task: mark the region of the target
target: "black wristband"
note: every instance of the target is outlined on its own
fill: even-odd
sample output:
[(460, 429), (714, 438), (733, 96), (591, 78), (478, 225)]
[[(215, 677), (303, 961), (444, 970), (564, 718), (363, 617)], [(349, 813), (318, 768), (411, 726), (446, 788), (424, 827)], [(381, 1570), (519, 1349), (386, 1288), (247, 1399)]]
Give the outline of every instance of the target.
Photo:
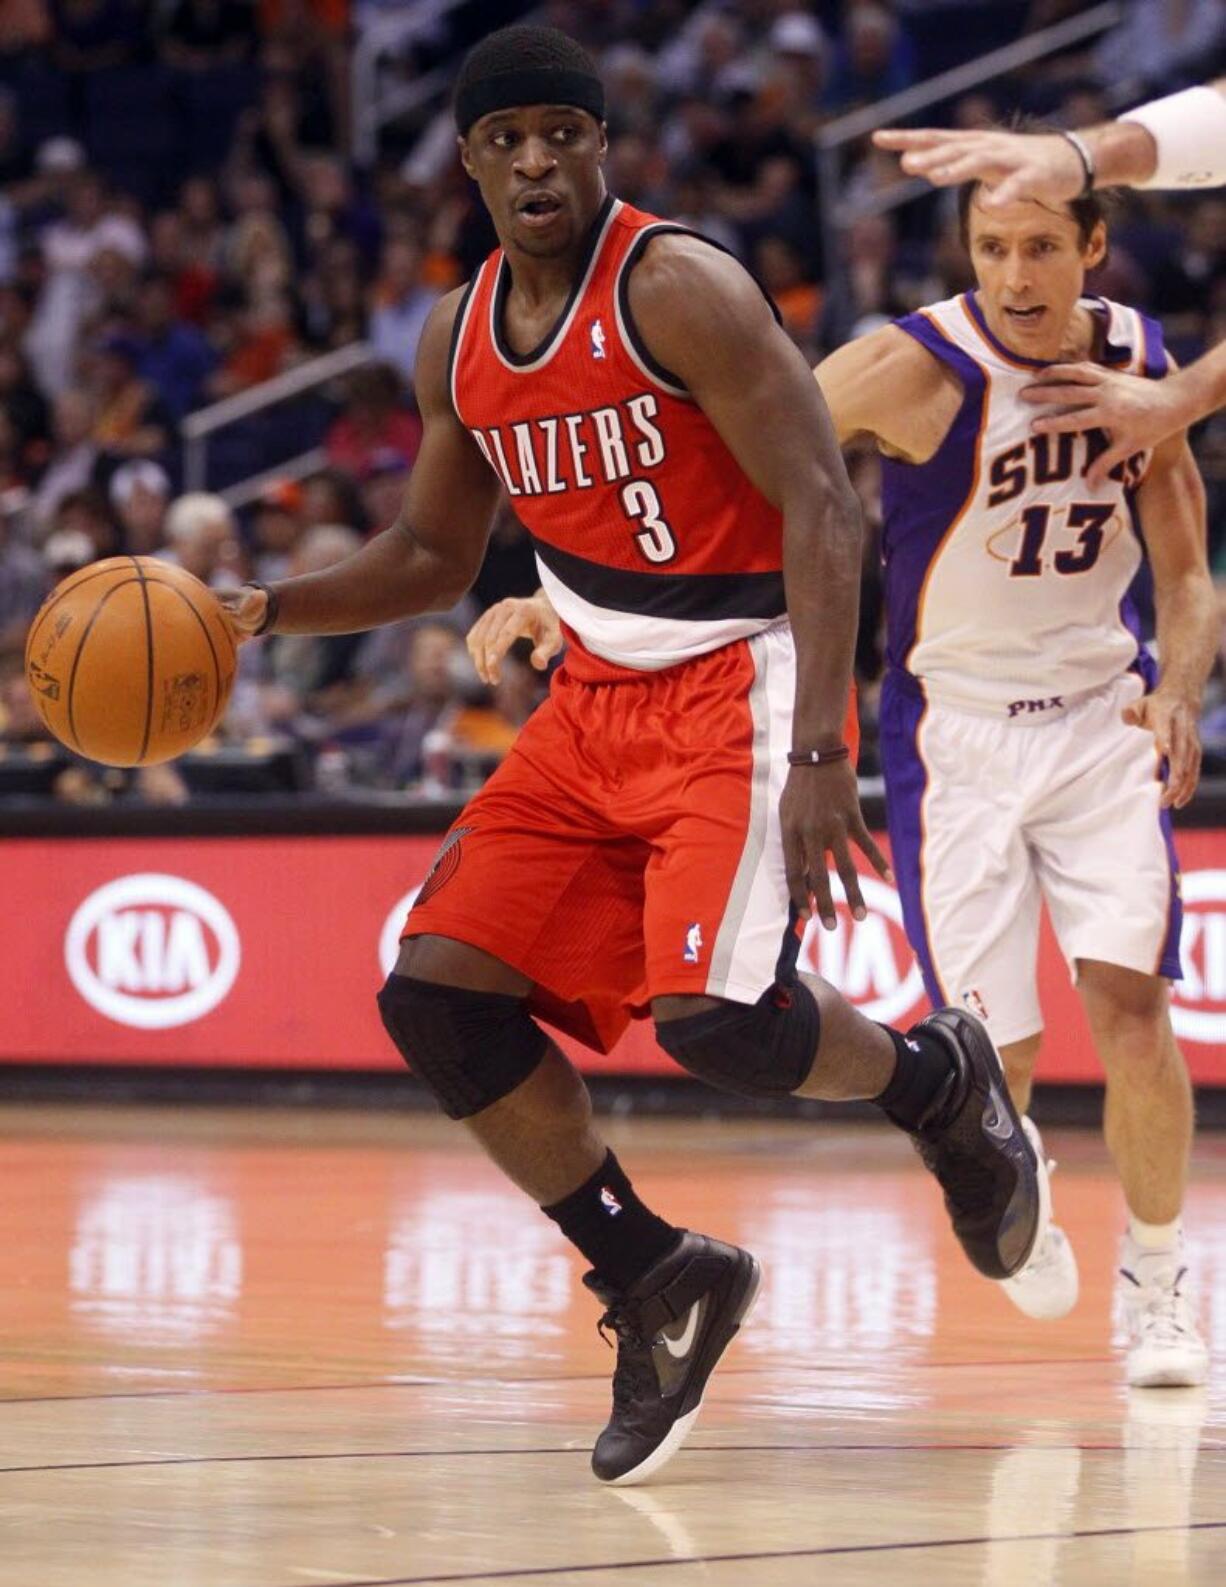
[(841, 744), (828, 749), (794, 750), (789, 752), (787, 758), (789, 765), (796, 766), (808, 765), (817, 766), (849, 758), (850, 750), (848, 745)]
[(1096, 170), (1093, 155), (1087, 143), (1077, 132), (1061, 129), (1060, 134), (1076, 152), (1083, 167), (1084, 179), (1081, 191), (1077, 196), (1083, 199), (1093, 191), (1096, 174)]
[(261, 581), (251, 580), (244, 583), (243, 588), (251, 588), (262, 592), (266, 599), (265, 611), (260, 624), (253, 632), (252, 637), (259, 637), (269, 632), (275, 624), (279, 609), (279, 599), (275, 590)]

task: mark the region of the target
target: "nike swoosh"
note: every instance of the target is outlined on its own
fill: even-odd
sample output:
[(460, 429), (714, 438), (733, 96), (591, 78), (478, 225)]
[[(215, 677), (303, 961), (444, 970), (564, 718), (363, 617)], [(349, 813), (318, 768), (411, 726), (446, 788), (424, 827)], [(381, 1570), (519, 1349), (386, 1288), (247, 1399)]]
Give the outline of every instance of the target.
[(995, 1088), (989, 1086), (990, 1113), (985, 1113), (983, 1120), (983, 1130), (991, 1137), (1002, 1142), (1008, 1141), (1014, 1135), (1014, 1127)]
[(662, 1330), (661, 1335), (662, 1340), (671, 1355), (679, 1359), (685, 1356), (692, 1346), (699, 1321), (700, 1303), (696, 1302), (691, 1308), (685, 1328), (677, 1339)]

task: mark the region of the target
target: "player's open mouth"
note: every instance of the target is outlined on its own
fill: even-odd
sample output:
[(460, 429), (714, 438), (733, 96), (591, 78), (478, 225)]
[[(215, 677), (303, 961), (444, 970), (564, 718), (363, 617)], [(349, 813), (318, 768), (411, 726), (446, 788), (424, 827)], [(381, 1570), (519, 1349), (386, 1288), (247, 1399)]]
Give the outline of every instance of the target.
[(516, 202), (516, 212), (520, 219), (533, 226), (545, 226), (562, 210), (562, 201), (556, 194), (542, 189), (524, 195)]
[(1005, 306), (1004, 312), (1014, 324), (1033, 326), (1040, 321), (1047, 309), (1043, 304), (1024, 308)]

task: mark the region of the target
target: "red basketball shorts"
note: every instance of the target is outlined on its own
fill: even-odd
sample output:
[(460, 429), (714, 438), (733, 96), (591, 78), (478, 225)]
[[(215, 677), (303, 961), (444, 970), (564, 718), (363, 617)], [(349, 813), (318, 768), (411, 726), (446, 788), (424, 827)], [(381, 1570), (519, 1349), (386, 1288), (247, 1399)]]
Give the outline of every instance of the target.
[[(631, 1018), (646, 1015), (651, 997), (664, 994), (703, 994), (752, 1003), (771, 985), (789, 933), (789, 907), (778, 813), (791, 739), (795, 662), (791, 632), (783, 626), (666, 670), (599, 683), (575, 675), (601, 666), (575, 648), (554, 679), (551, 696), (526, 723), (509, 755), (451, 828), (401, 935), (439, 934), (485, 950), (533, 980), (532, 1008), (549, 1022), (600, 1051), (608, 1051)], [(854, 749), (856, 729), (853, 700), (846, 731)]]

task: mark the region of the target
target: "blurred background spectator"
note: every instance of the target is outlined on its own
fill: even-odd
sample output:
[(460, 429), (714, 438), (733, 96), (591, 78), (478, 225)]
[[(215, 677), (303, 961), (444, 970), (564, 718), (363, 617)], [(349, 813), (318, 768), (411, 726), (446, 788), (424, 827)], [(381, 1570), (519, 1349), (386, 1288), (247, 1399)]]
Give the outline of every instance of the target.
[[(493, 243), (490, 225), (457, 159), (445, 91), (465, 48), (485, 31), (530, 14), (522, 0), (461, 0), (429, 8), (338, 0), (7, 0), (0, 8), (0, 661), (7, 744), (37, 746), (15, 662), (30, 615), (55, 579), (94, 558), (124, 552), (170, 556), (216, 586), (327, 565), (394, 521), (421, 442), (411, 378), (422, 327), (441, 294), (468, 278)], [(809, 360), (892, 316), (971, 284), (948, 195), (916, 192), (896, 203), (897, 166), (856, 138), (839, 153), (835, 193), (815, 140), (834, 120), (1089, 6), (1066, 0), (550, 0), (530, 13), (577, 35), (598, 57), (609, 88), (609, 184), (620, 197), (678, 219), (728, 248), (756, 272)], [(75, 764), (57, 796), (179, 798), (238, 776), (244, 745), (292, 745), (294, 781), (340, 790), (405, 788), (432, 796), (469, 787), (493, 766), (542, 690), (542, 680), (516, 652), (493, 696), (471, 676), (460, 638), (480, 606), (536, 586), (524, 531), (504, 502), (475, 591), (452, 615), (340, 640), (279, 639), (243, 648), (233, 707), (217, 738), (210, 782), (189, 760), (173, 775), (110, 782)], [(1219, 0), (1129, 0), (1112, 29), (924, 113), (970, 127), (1020, 108), (1073, 127), (1222, 69), (1226, 11)], [(1219, 337), (1226, 318), (1226, 201), (1219, 195), (1128, 195), (1114, 213), (1110, 259), (1094, 287), (1162, 314), (1175, 354), (1186, 361)], [(867, 724), (865, 768), (873, 770), (874, 675), (880, 664), (878, 557), (873, 539), (866, 550), (858, 665)], [(1215, 565), (1226, 582), (1226, 434), (1219, 418), (1194, 437), (1210, 497)], [(265, 405), (263, 384), (354, 344), (369, 349), (366, 363)], [(402, 107), (371, 132), (355, 82), (396, 93)], [(875, 459), (849, 460), (871, 530), (880, 521)], [(1211, 692), (1212, 754), (1226, 768), (1226, 674)], [(230, 398), (233, 403), (199, 432), (201, 411)]]

